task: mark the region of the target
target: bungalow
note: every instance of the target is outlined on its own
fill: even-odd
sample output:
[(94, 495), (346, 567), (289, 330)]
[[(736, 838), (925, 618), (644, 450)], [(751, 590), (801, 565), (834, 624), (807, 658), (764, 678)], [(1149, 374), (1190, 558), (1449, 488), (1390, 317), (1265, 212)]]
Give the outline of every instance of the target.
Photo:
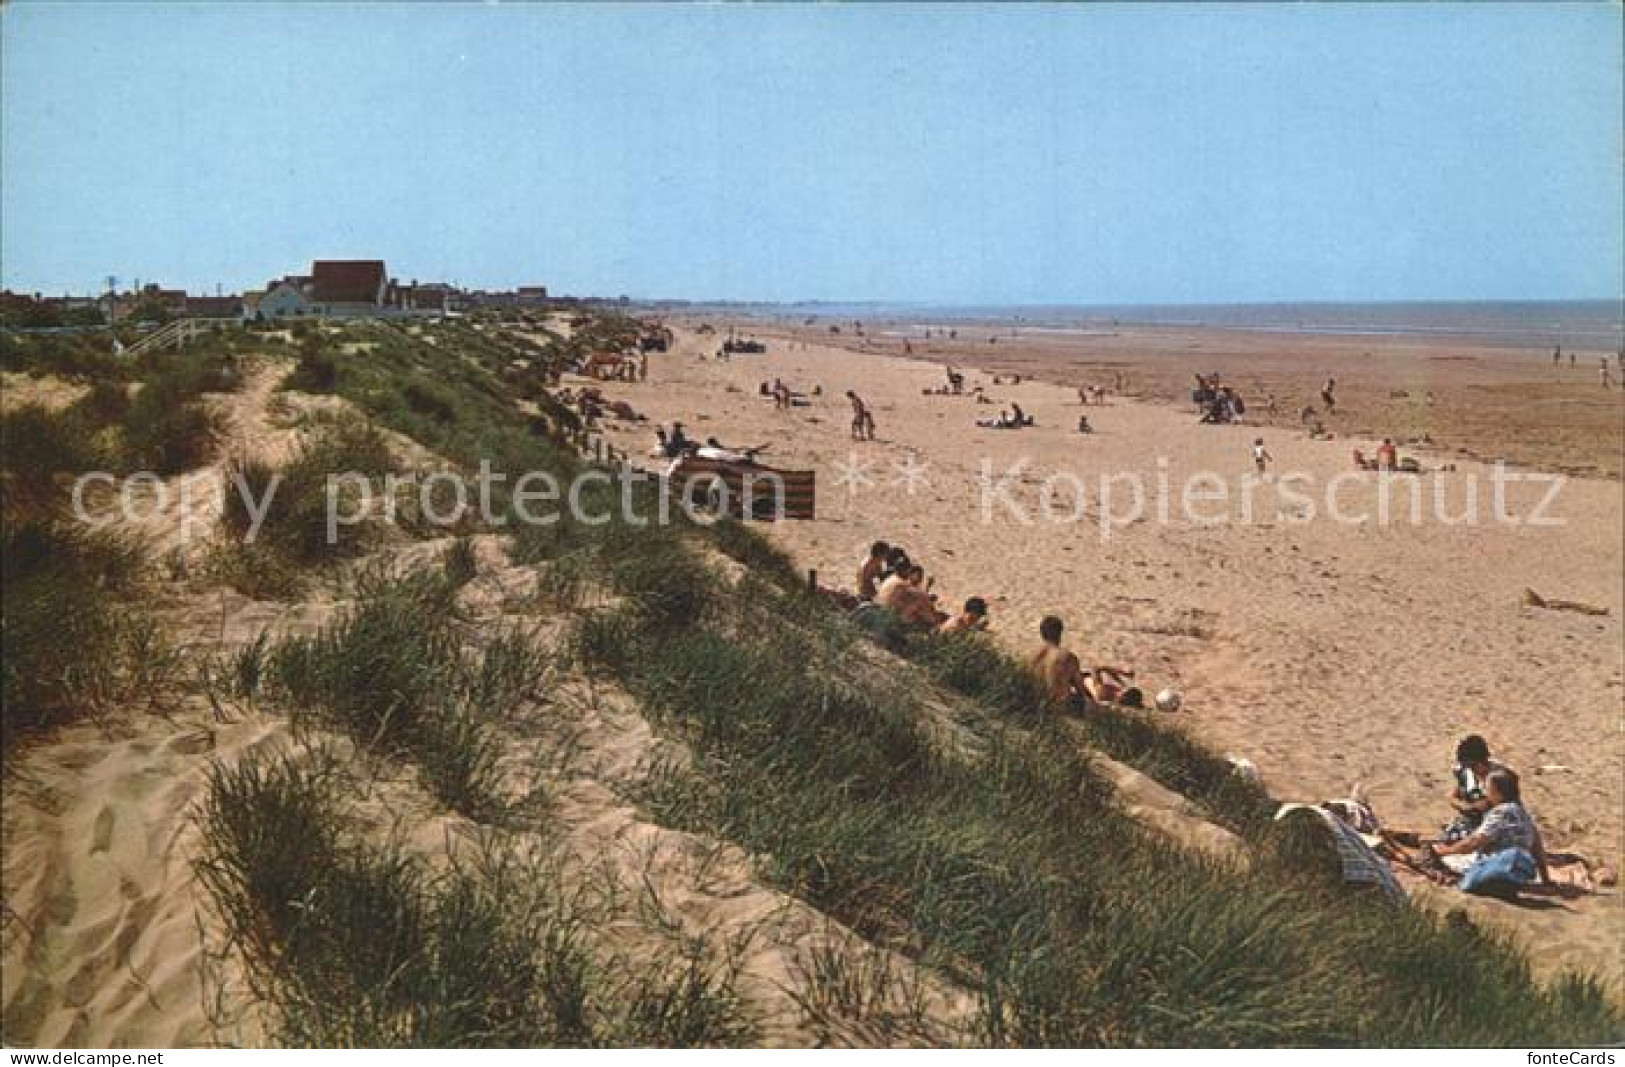
[(400, 309), (411, 314), (421, 315), (442, 316), (450, 313), (454, 291), (452, 286), (444, 283), (419, 283), (415, 281), (409, 286), (400, 288), (398, 294), (398, 305)]
[(271, 284), (267, 291), (259, 298), (255, 312), (255, 318), (267, 321), (308, 315), (312, 313), (311, 303), (297, 279), (284, 278)]
[(370, 317), (385, 314), (389, 303), (390, 280), (383, 261), (373, 260), (350, 261), (315, 261), (312, 266), (310, 304), (315, 314), (333, 317)]

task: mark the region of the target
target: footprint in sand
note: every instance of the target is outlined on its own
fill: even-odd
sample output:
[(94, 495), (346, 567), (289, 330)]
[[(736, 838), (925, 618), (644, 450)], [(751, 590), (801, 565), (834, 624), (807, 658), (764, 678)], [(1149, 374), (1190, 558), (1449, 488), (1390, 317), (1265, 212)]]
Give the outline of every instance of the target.
[(111, 845), (112, 837), (116, 823), (116, 814), (112, 807), (104, 805), (98, 813), (93, 825), (90, 851), (92, 855), (108, 851)]

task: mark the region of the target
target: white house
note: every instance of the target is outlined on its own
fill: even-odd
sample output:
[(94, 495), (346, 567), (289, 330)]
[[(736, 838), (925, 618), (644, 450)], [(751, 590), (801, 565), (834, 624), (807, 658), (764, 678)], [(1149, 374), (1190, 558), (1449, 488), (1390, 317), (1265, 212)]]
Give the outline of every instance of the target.
[(277, 319), (308, 315), (312, 313), (311, 304), (300, 286), (287, 279), (275, 283), (259, 298), (256, 310), (258, 318), (269, 321)]

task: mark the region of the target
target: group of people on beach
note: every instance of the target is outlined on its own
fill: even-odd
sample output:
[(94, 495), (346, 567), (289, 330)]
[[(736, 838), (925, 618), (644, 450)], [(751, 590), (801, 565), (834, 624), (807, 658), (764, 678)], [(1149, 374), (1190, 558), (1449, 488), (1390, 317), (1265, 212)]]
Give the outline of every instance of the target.
[(939, 610), (937, 596), (930, 591), (935, 580), (927, 577), (923, 567), (911, 559), (904, 548), (884, 541), (875, 541), (859, 568), (856, 577), (857, 601), (889, 610), (906, 626), (949, 634), (983, 629), (988, 623), (987, 601), (980, 597), (970, 597), (958, 614), (950, 615)]
[(1519, 777), (1514, 770), (1492, 757), (1486, 740), (1477, 734), (1465, 737), (1458, 743), (1449, 802), (1456, 815), (1442, 830), (1437, 841), (1425, 846), (1431, 857), (1461, 876), (1457, 887), (1467, 893), (1504, 896), (1536, 883), (1549, 885), (1552, 881), (1546, 850), (1539, 827), (1523, 802)]
[[(934, 582), (903, 547), (876, 540), (858, 568), (856, 579), (856, 607), (870, 605), (890, 611), (905, 628), (948, 635), (984, 631), (990, 622), (987, 601), (979, 596), (969, 597), (955, 615), (941, 611), (932, 587)], [(1145, 706), (1144, 692), (1134, 683), (1134, 670), (1105, 664), (1085, 668), (1078, 656), (1062, 645), (1065, 627), (1060, 617), (1050, 615), (1041, 620), (1039, 629), (1040, 645), (1027, 661), (1027, 667), (1041, 691), (1054, 708), (1086, 713), (1108, 702), (1136, 708)]]

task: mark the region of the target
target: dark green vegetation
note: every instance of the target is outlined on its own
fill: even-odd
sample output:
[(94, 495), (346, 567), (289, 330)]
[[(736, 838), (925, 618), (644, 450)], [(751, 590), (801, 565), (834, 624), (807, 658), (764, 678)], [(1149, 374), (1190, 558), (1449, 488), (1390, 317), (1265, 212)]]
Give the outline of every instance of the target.
[(89, 526), (73, 519), (70, 488), (75, 476), (88, 471), (180, 473), (211, 460), (220, 424), (205, 395), (240, 388), (236, 337), (211, 338), (189, 351), (143, 361), (106, 356), (107, 335), (23, 337), (0, 333), (0, 348), (6, 368), (54, 374), (90, 386), (85, 396), (59, 410), (28, 404), (0, 415), (0, 559), (0, 635), (4, 644), (0, 722), (8, 744), (25, 734), (133, 705), (162, 703), (174, 689), (177, 655), (154, 628), (141, 601), (152, 576), (143, 546), (127, 534)]

